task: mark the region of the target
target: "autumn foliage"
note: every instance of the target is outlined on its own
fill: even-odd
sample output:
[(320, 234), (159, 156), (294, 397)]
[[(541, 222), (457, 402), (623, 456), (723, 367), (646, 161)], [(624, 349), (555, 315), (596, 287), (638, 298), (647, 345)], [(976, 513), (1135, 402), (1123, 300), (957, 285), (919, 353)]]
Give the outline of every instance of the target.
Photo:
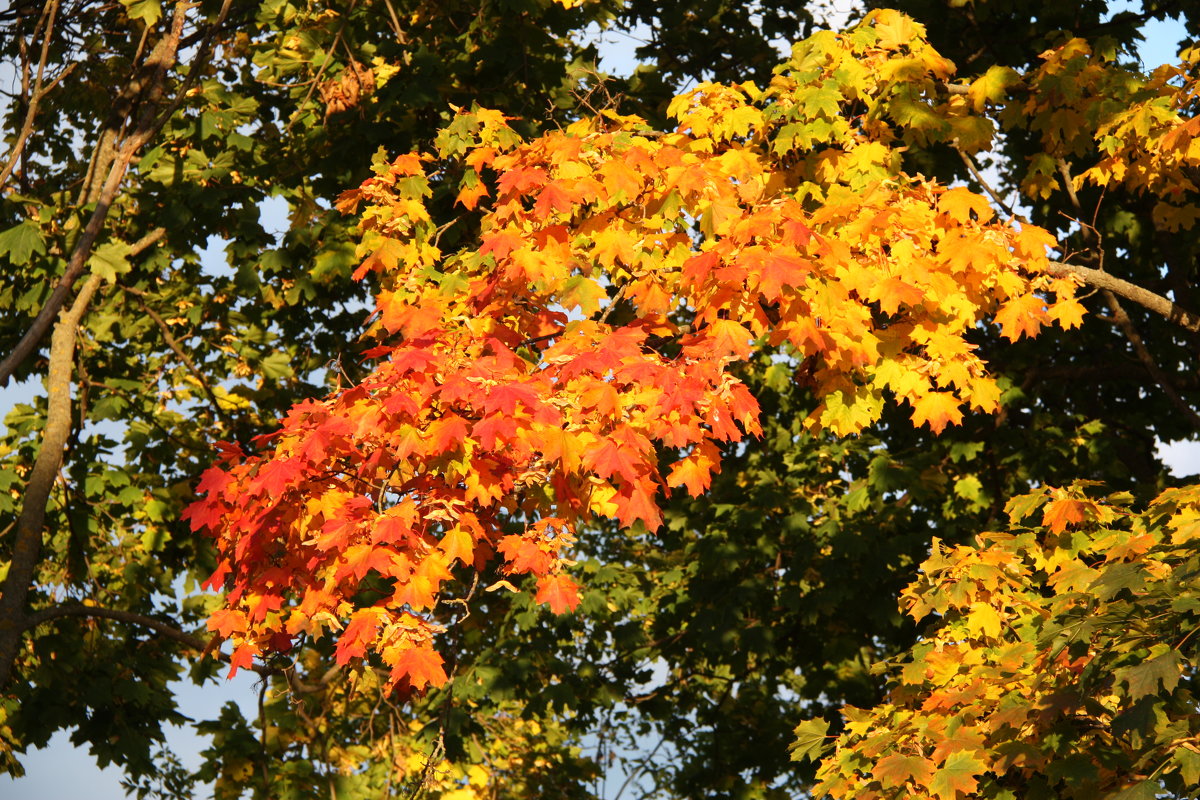
[[(956, 84), (953, 65), (922, 40), (920, 28), (898, 13), (882, 11), (848, 34), (822, 33), (800, 44), (769, 86), (703, 84), (673, 101), (674, 131), (653, 131), (642, 120), (609, 112), (523, 142), (498, 112), (466, 110), (438, 138), (438, 151), (376, 161), (374, 178), (339, 198), (339, 208), (362, 218), (361, 277), (374, 273), (379, 282), (369, 377), (331, 396), (298, 404), (250, 453), (232, 445), (198, 485), (203, 498), (188, 511), (193, 527), (215, 537), (221, 561), (208, 586), (229, 589), (226, 608), (213, 615), (208, 627), (234, 644), (233, 670), (305, 638), (336, 637), (338, 664), (380, 659), (395, 687), (419, 691), (448, 679), (436, 639), (451, 600), (470, 599), (471, 574), (501, 569), (493, 590), (529, 574), (538, 600), (560, 614), (580, 603), (568, 556), (578, 528), (599, 517), (654, 530), (661, 522), (657, 499), (675, 488), (701, 495), (720, 466), (718, 446), (759, 433), (757, 401), (730, 369), (764, 348), (793, 369), (823, 399), (806, 420), (809, 428), (850, 436), (877, 420), (885, 402), (908, 405), (913, 423), (939, 432), (969, 411), (996, 412), (1000, 393), (970, 339), (979, 326), (996, 325), (1008, 340), (1035, 335), (1045, 325), (1075, 326), (1082, 317), (1074, 280), (1048, 272), (1052, 235), (1032, 225), (998, 217), (986, 197), (902, 171), (900, 153), (912, 142), (950, 141), (974, 151), (988, 145), (993, 127), (985, 112), (997, 95), (995, 76)], [(462, 217), (451, 224), (478, 227), (450, 252), (438, 246), (444, 233), (427, 206), (432, 184), (455, 182)]]
[[(947, 547), (935, 539), (932, 556), (922, 565), (923, 576), (903, 592), (901, 604), (917, 622), (934, 613), (941, 620), (934, 635), (916, 645), (898, 667), (889, 701), (871, 710), (845, 709), (847, 725), (820, 771), (818, 791), (833, 797), (885, 797), (1034, 796), (1154, 798), (1163, 787), (1185, 793), (1200, 781), (1200, 752), (1192, 743), (1200, 727), (1188, 674), (1197, 602), (1197, 538), (1200, 534), (1200, 492), (1194, 487), (1166, 491), (1141, 513), (1129, 508), (1129, 495), (1092, 498), (1084, 486), (1033, 492), (1008, 503), (1011, 531), (981, 534), (976, 546)], [(797, 754), (815, 756), (823, 751), (828, 724), (812, 721), (801, 726)]]

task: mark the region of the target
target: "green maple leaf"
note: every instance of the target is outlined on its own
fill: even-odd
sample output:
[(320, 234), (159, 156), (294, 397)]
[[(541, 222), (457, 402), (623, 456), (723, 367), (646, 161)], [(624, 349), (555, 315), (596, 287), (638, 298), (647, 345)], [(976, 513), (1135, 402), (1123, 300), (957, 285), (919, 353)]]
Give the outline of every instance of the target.
[(985, 771), (985, 764), (969, 752), (960, 751), (949, 756), (943, 766), (937, 770), (933, 778), (928, 784), (929, 791), (942, 800), (955, 800), (960, 794), (968, 795), (976, 790), (977, 782), (976, 777)]
[(822, 719), (814, 719), (803, 722), (795, 728), (796, 741), (790, 746), (791, 760), (796, 761), (810, 760), (815, 761), (819, 759), (827, 745), (829, 722)]
[(21, 266), (28, 263), (33, 253), (43, 254), (46, 252), (44, 239), (37, 225), (29, 219), (0, 234), (0, 256), (7, 255), (9, 262), (15, 266)]
[(1118, 680), (1127, 683), (1130, 697), (1136, 699), (1156, 693), (1161, 685), (1165, 691), (1170, 692), (1176, 688), (1180, 679), (1179, 655), (1175, 650), (1138, 665), (1117, 670)]

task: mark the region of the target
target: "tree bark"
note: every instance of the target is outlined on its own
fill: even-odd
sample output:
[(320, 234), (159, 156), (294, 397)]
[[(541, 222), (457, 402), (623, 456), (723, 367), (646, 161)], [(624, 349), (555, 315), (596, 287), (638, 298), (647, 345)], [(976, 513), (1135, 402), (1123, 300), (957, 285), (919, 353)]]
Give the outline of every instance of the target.
[(63, 462), (63, 451), (72, 428), (71, 387), (77, 328), (101, 280), (98, 275), (93, 275), (85, 282), (71, 307), (61, 312), (51, 339), (49, 372), (47, 381), (48, 401), (47, 423), (42, 433), (41, 446), (28, 479), (17, 524), (11, 564), (0, 591), (0, 690), (8, 685), (28, 621), (25, 612), (26, 603), (40, 557), (47, 505), (55, 478)]

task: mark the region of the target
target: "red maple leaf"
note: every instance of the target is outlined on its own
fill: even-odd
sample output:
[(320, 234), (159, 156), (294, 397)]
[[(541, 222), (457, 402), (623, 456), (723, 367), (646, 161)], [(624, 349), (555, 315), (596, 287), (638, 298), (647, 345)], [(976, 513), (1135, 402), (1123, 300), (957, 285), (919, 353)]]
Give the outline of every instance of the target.
[(643, 473), (647, 471), (641, 453), (621, 444), (614, 438), (610, 437), (603, 440), (596, 446), (587, 451), (584, 458), (586, 464), (600, 477), (607, 478), (617, 475), (630, 482), (634, 481)]
[(231, 667), (227, 677), (232, 678), (235, 676), (239, 668), (245, 669), (249, 669), (253, 667), (253, 657), (258, 654), (258, 648), (254, 645), (250, 643), (243, 643), (234, 650), (229, 661)]
[(374, 609), (361, 609), (353, 613), (350, 622), (342, 633), (338, 640), (335, 655), (336, 663), (340, 666), (344, 665), (354, 658), (362, 657), (365, 653), (368, 645), (372, 643), (376, 637), (380, 624), (379, 613)]
[(537, 541), (518, 535), (508, 535), (501, 539), (497, 548), (508, 563), (508, 572), (513, 573), (523, 573), (544, 574), (549, 568), (552, 562), (551, 556), (541, 547)]
[(572, 579), (561, 573), (555, 575), (545, 576), (538, 580), (538, 591), (535, 598), (535, 602), (549, 604), (552, 612), (556, 614), (562, 614), (573, 610), (579, 605), (578, 586)]

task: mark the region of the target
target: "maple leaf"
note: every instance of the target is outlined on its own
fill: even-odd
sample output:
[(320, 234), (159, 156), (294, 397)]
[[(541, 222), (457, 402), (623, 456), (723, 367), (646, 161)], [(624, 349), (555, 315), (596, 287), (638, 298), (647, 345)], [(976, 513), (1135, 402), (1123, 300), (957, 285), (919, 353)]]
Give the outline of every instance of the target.
[(543, 169), (537, 167), (512, 169), (505, 172), (498, 178), (497, 185), (500, 195), (517, 194), (526, 194), (531, 189), (545, 184), (549, 177)]
[(514, 383), (496, 386), (489, 394), (483, 404), (484, 411), (491, 412), (500, 411), (510, 415), (516, 412), (518, 404), (522, 404), (528, 408), (535, 409), (541, 405), (536, 391), (530, 386)]
[(579, 434), (560, 427), (553, 427), (543, 433), (540, 438), (545, 459), (560, 462), (564, 470), (571, 472), (578, 470), (583, 462), (583, 456), (587, 447), (586, 442)]
[(466, 419), (452, 412), (431, 424), (428, 429), (431, 452), (438, 453), (446, 452), (456, 447), (468, 438), (468, 429)]
[(1016, 341), (1023, 335), (1030, 337), (1035, 337), (1044, 323), (1049, 322), (1043, 299), (1034, 294), (1030, 293), (1011, 299), (1005, 303), (995, 317), (997, 323), (1001, 325), (1002, 335), (1012, 341)]
[(977, 787), (976, 777), (985, 772), (986, 766), (972, 752), (960, 751), (950, 755), (942, 766), (937, 769), (932, 779), (926, 785), (929, 791), (940, 800), (954, 800), (960, 797), (970, 797)]
[(617, 517), (623, 526), (630, 526), (639, 518), (651, 532), (662, 525), (661, 513), (655, 502), (653, 485), (645, 481), (633, 483), (623, 485), (616, 494)]
[(215, 631), (224, 639), (228, 638), (234, 633), (240, 633), (247, 630), (247, 621), (246, 616), (241, 610), (224, 608), (215, 610), (209, 617), (206, 624), (208, 630)]
[(758, 279), (759, 290), (768, 301), (774, 301), (778, 299), (784, 287), (795, 288), (803, 286), (807, 276), (812, 270), (812, 263), (800, 257), (776, 252), (767, 255), (763, 260)]
[(1086, 312), (1086, 308), (1073, 297), (1067, 297), (1060, 300), (1049, 307), (1048, 312), (1049, 317), (1065, 329), (1072, 329), (1081, 326), (1083, 317)]
[(571, 578), (561, 573), (542, 577), (538, 582), (538, 589), (535, 599), (536, 603), (548, 603), (553, 613), (562, 614), (573, 610), (579, 605), (578, 586)]
[(447, 563), (451, 563), (456, 559), (465, 564), (470, 564), (474, 559), (474, 540), (469, 531), (457, 526), (448, 531), (439, 543), (439, 547), (445, 555)]
[(407, 606), (417, 610), (429, 608), (433, 606), (435, 602), (434, 596), (437, 588), (430, 579), (422, 575), (413, 574), (404, 580), (397, 581), (389, 601), (390, 606), (401, 607)]
[(695, 451), (679, 461), (673, 466), (667, 480), (668, 486), (673, 488), (685, 485), (691, 496), (698, 497), (706, 491), (711, 483), (713, 473), (719, 470), (719, 452), (715, 445), (706, 441), (697, 446)]
[(226, 580), (231, 572), (231, 563), (227, 560), (221, 560), (212, 574), (201, 586), (210, 591), (217, 591), (223, 588)]
[(615, 438), (610, 436), (604, 439), (585, 453), (584, 461), (599, 477), (608, 478), (619, 474), (625, 481), (634, 482), (645, 470), (641, 453), (634, 451), (618, 442)]
[(925, 300), (925, 294), (921, 289), (895, 277), (889, 277), (874, 284), (869, 292), (869, 298), (874, 301), (878, 301), (883, 312), (890, 315), (897, 313), (902, 305), (913, 307), (920, 305)]
[(986, 222), (995, 214), (987, 199), (963, 187), (958, 187), (944, 192), (938, 202), (938, 208), (960, 224), (966, 224), (972, 221), (972, 212), (977, 216), (979, 222)]
[(233, 678), (239, 669), (251, 669), (253, 666), (253, 660), (255, 656), (259, 654), (256, 646), (251, 643), (247, 642), (241, 644), (235, 648), (229, 660), (230, 668), (227, 678)]
[(339, 637), (335, 652), (335, 661), (339, 666), (343, 666), (353, 659), (363, 657), (368, 647), (375, 639), (379, 629), (380, 619), (379, 610), (372, 608), (366, 608), (354, 612), (349, 623)]
[(420, 537), (413, 528), (414, 520), (407, 518), (395, 509), (391, 509), (387, 513), (376, 520), (372, 534), (372, 542), (379, 544), (398, 544), (405, 547), (414, 547), (420, 541)]
[(487, 450), (493, 450), (501, 448), (515, 437), (518, 429), (518, 422), (510, 413), (498, 412), (490, 414), (474, 424), (471, 430), (471, 435)]
[(407, 680), (414, 690), (420, 691), (427, 686), (439, 687), (445, 684), (448, 678), (444, 668), (444, 661), (441, 655), (428, 646), (410, 646), (400, 651), (393, 665), (390, 675), (392, 682)]
[(349, 547), (342, 554), (346, 562), (340, 567), (335, 575), (335, 580), (340, 580), (349, 575), (360, 581), (372, 570), (384, 576), (390, 575), (395, 554), (390, 548), (377, 546), (370, 544), (360, 544)]
[(751, 343), (754, 338), (746, 328), (735, 320), (727, 319), (717, 319), (703, 333), (703, 346), (707, 349), (711, 349), (711, 354), (719, 356), (733, 356), (741, 360), (747, 359), (752, 352)]
[(468, 210), (475, 210), (481, 198), (490, 196), (487, 186), (478, 177), (476, 173), (468, 172), (464, 178), (463, 184), (456, 196), (456, 201)]
[(954, 394), (947, 392), (929, 392), (920, 396), (913, 404), (912, 420), (914, 425), (928, 424), (933, 433), (940, 433), (949, 424), (959, 424), (963, 416), (958, 398)]
[(934, 771), (934, 765), (927, 759), (920, 756), (910, 756), (897, 753), (893, 753), (876, 761), (872, 768), (872, 775), (880, 781), (884, 788), (900, 788), (910, 781), (923, 785), (927, 784)]
[(1054, 533), (1062, 533), (1068, 526), (1083, 523), (1086, 519), (1086, 511), (1092, 505), (1089, 501), (1070, 498), (1059, 498), (1050, 501), (1044, 506), (1042, 524), (1050, 529)]
[(539, 194), (534, 206), (534, 213), (538, 216), (544, 218), (549, 216), (553, 211), (568, 212), (574, 208), (574, 203), (569, 193), (565, 191), (560, 183), (552, 182), (545, 185)]
[(536, 540), (518, 535), (509, 535), (502, 538), (499, 543), (498, 549), (509, 564), (508, 568), (511, 573), (522, 573), (545, 574), (551, 563), (551, 557), (540, 545)]
[(218, 466), (214, 466), (204, 470), (196, 487), (197, 494), (209, 494), (211, 498), (218, 496), (233, 479), (225, 470)]

